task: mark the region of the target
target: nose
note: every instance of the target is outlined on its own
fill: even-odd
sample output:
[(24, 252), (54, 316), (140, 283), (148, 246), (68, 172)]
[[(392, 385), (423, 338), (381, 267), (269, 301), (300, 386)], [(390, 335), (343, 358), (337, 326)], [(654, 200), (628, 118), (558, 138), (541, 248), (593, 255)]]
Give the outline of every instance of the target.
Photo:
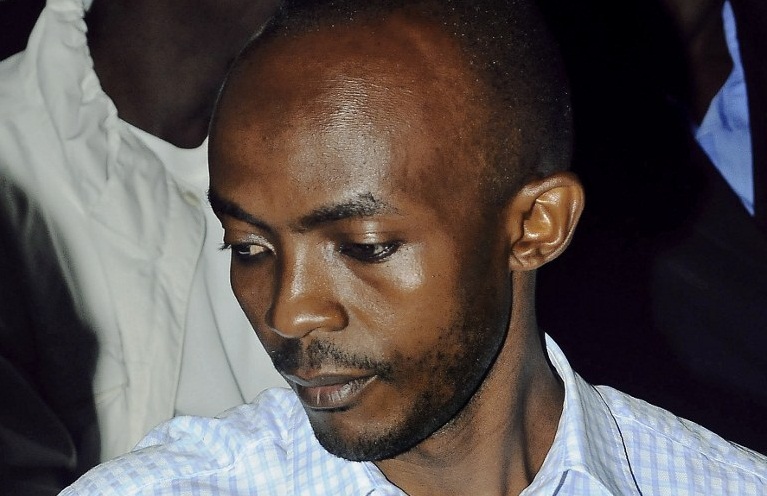
[(314, 331), (336, 331), (345, 328), (348, 323), (348, 319), (345, 309), (338, 299), (332, 277), (332, 265), (321, 257), (312, 257), (305, 255), (282, 258), (279, 264), (272, 301), (266, 315), (267, 324), (279, 335), (286, 338), (299, 339)]

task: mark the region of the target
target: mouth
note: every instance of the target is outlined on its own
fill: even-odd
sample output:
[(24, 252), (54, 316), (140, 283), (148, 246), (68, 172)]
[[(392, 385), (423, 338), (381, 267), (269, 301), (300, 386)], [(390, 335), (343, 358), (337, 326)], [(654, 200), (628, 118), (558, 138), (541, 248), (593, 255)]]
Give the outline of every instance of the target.
[(292, 375), (285, 375), (285, 379), (291, 384), (305, 406), (313, 410), (344, 410), (352, 406), (366, 388), (376, 379), (376, 375), (366, 376), (328, 375), (318, 376), (308, 379)]

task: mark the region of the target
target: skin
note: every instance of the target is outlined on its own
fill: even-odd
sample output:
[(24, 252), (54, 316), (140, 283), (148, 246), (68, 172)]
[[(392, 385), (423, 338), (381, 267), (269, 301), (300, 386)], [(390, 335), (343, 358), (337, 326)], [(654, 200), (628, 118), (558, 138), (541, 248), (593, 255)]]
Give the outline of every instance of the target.
[(114, 102), (121, 118), (137, 127), (179, 147), (190, 148), (199, 146), (206, 137), (210, 118), (217, 93), (231, 62), (251, 35), (267, 21), (277, 8), (279, 0), (229, 0), (222, 2), (209, 0), (191, 3), (181, 0), (94, 0), (86, 19), (89, 49), (94, 62), (94, 69), (104, 90)]
[(388, 479), (410, 494), (517, 494), (532, 481), (552, 443), (562, 408), (563, 387), (545, 357), (534, 318), (534, 269), (559, 254), (567, 244), (582, 207), (582, 190), (572, 175), (562, 173), (527, 184), (502, 207), (486, 207), (476, 179), (486, 166), (473, 138), (481, 130), (482, 114), (466, 102), (477, 89), (454, 41), (427, 19), (401, 14), (376, 24), (355, 24), (270, 43), (255, 50), (230, 78), (211, 132), (211, 200), (233, 252), (231, 271), (233, 290), (268, 353), (302, 400), (317, 437), (329, 451), (348, 458), (374, 460)]

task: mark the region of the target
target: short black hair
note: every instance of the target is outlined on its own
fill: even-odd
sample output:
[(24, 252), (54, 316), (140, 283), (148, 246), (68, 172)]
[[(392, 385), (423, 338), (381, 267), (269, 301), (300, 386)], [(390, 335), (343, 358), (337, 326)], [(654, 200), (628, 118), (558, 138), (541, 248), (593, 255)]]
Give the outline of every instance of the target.
[(443, 25), (446, 32), (458, 41), (478, 81), (484, 85), (482, 108), (486, 113), (486, 124), (481, 131), (480, 142), (488, 164), (492, 166), (483, 181), (491, 198), (503, 202), (526, 181), (569, 168), (572, 154), (572, 122), (569, 90), (559, 50), (533, 0), (285, 0), (275, 16), (241, 54), (240, 58), (247, 58), (251, 49), (276, 38), (297, 36), (334, 26), (352, 24), (359, 21), (384, 20), (389, 14), (410, 8)]

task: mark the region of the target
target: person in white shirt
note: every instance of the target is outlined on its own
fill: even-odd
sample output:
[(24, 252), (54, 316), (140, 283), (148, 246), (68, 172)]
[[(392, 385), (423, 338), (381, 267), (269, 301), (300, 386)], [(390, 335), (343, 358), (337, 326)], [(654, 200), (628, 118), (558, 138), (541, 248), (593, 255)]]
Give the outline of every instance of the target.
[[(227, 68), (241, 46), (274, 12), (276, 0), (190, 3), (176, 0), (97, 0), (89, 7), (80, 0), (49, 0), (30, 35), (26, 50), (0, 63), (0, 172), (37, 203), (54, 239), (47, 253), (59, 261), (79, 312), (98, 336), (99, 350), (94, 389), (104, 460), (128, 451), (152, 427), (177, 414), (210, 415), (254, 398), (264, 387), (285, 384), (273, 369), (229, 289), (226, 254), (219, 252), (222, 230), (207, 203), (207, 126), (215, 97)], [(19, 234), (20, 246), (32, 241)]]

